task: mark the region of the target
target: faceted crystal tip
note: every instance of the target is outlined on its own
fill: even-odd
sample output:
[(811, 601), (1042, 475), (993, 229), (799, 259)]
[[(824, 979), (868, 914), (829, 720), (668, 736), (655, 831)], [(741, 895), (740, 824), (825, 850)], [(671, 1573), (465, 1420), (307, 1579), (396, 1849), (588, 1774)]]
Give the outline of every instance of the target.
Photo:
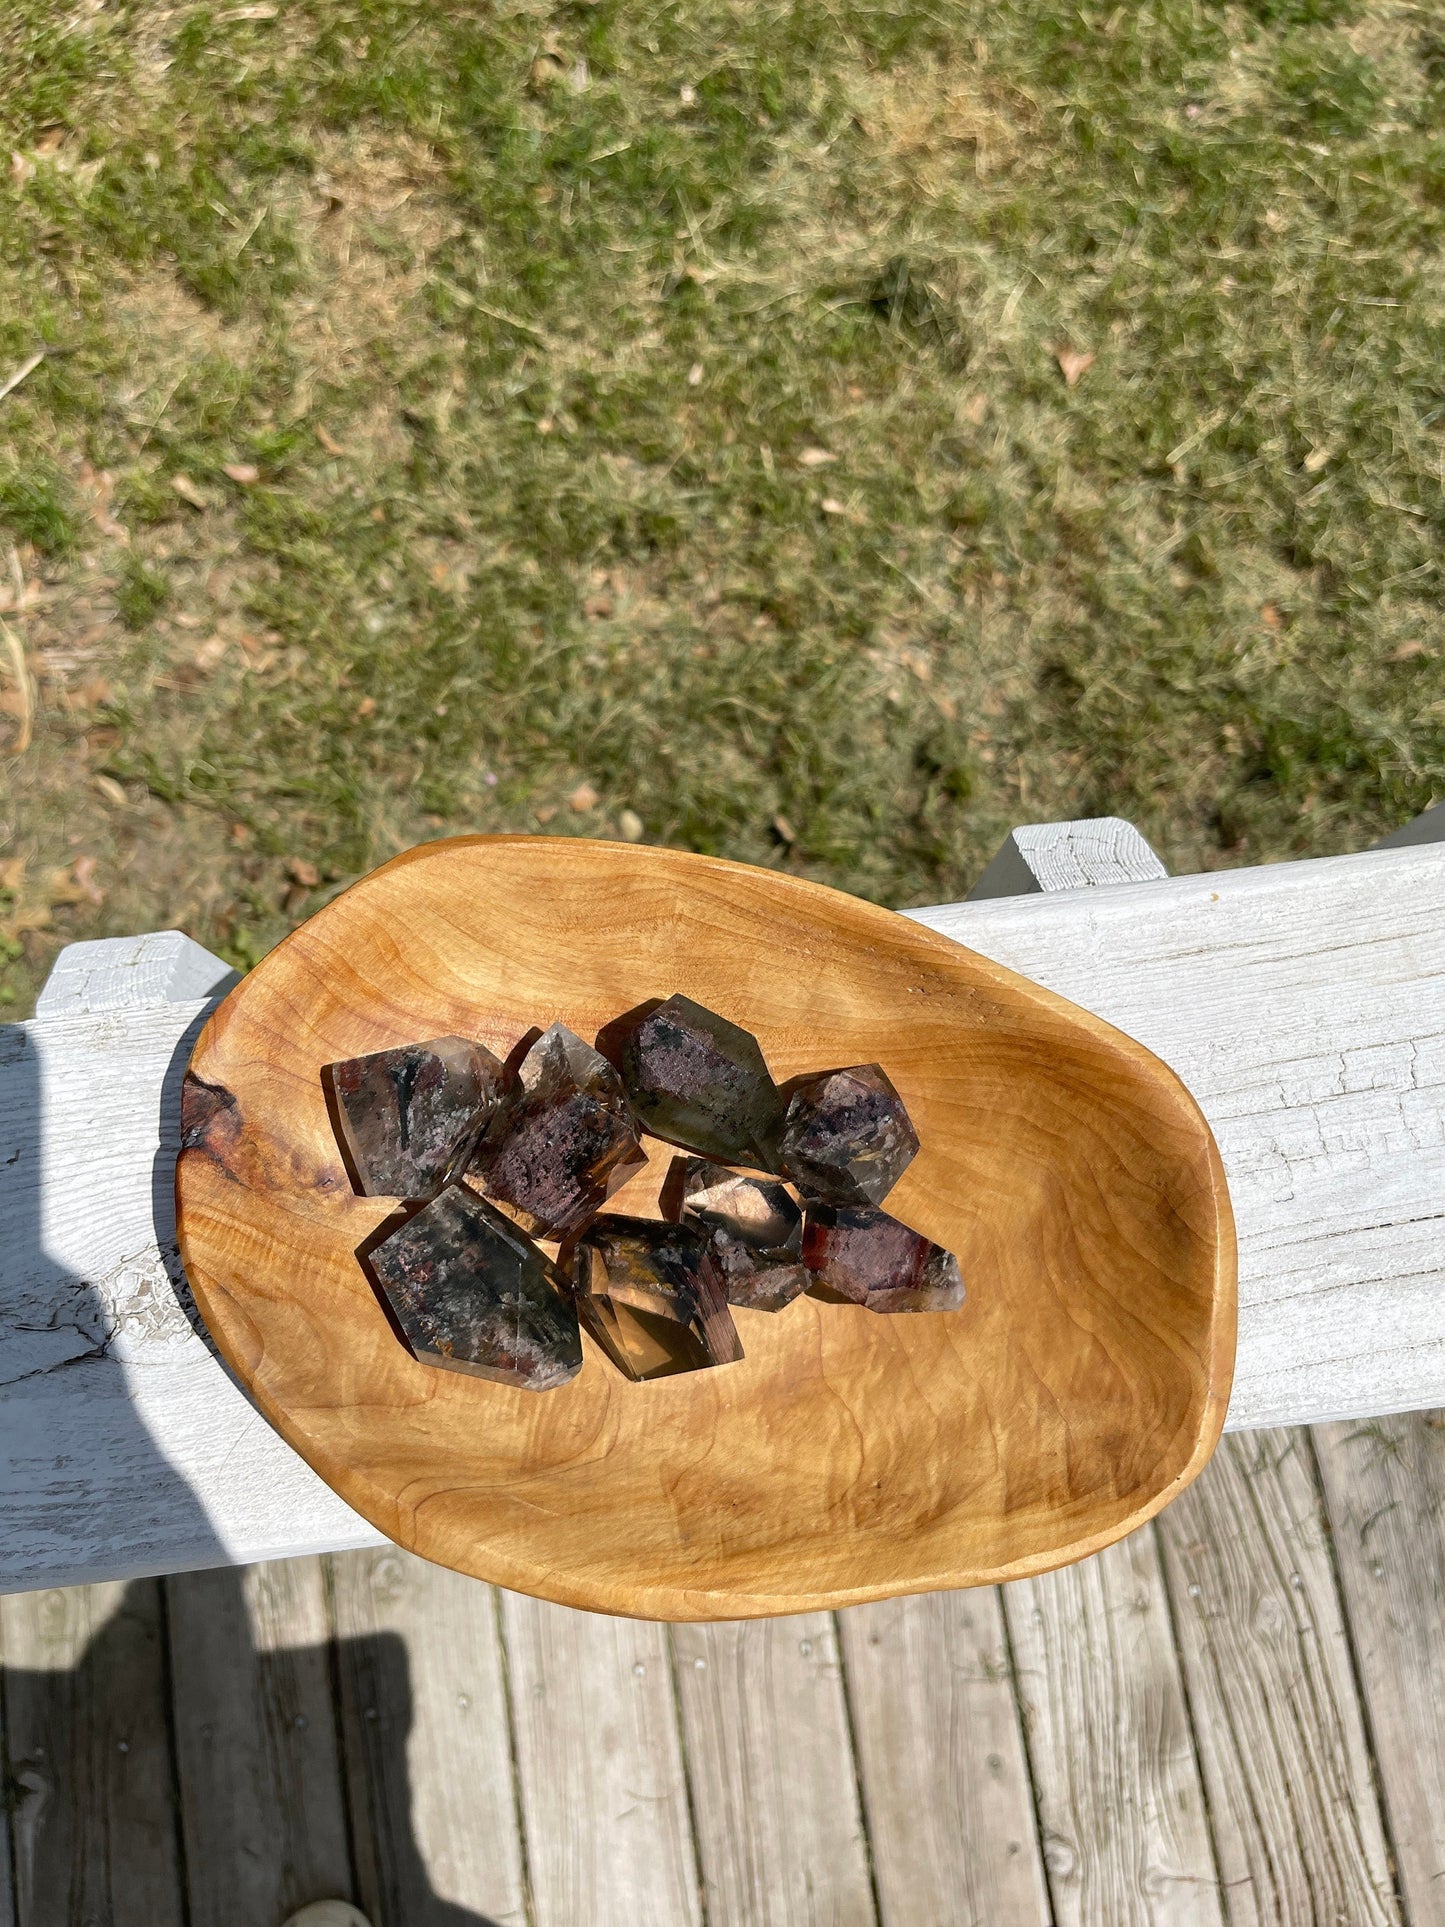
[(696, 1226), (710, 1241), (731, 1306), (777, 1312), (793, 1301), (808, 1285), (808, 1274), (802, 1263), (802, 1212), (784, 1185), (775, 1179), (744, 1174), (703, 1158), (675, 1159), (665, 1192), (674, 1195), (681, 1223)]
[(665, 1141), (720, 1161), (770, 1168), (768, 1148), (776, 1126), (780, 1097), (755, 1038), (733, 1023), (684, 996), (676, 994), (664, 1002), (627, 1014), (601, 1032), (598, 1042), (620, 1069), (632, 1108), (645, 1129)]
[(424, 1199), (435, 1195), (462, 1164), (500, 1106), (504, 1087), (504, 1067), (484, 1045), (450, 1036), (326, 1065), (321, 1074), (334, 1124), (355, 1188), (363, 1195)]
[(737, 1361), (744, 1355), (727, 1303), (723, 1281), (707, 1240), (690, 1226), (619, 1216), (596, 1218), (574, 1249), (572, 1278), (578, 1316), (598, 1345), (627, 1377), (640, 1381)]
[(577, 1375), (582, 1359), (577, 1312), (553, 1263), (516, 1225), (463, 1186), (452, 1185), (365, 1254), (365, 1262), (419, 1361), (536, 1391), (552, 1389)]
[(809, 1199), (803, 1245), (804, 1262), (817, 1281), (850, 1300), (878, 1312), (954, 1311), (964, 1303), (965, 1290), (956, 1256), (879, 1209), (869, 1206), (837, 1206)]
[(564, 1240), (576, 1235), (646, 1158), (618, 1074), (605, 1058), (566, 1027), (555, 1023), (533, 1043), (520, 1064), (516, 1091), (479, 1146), (465, 1174), (466, 1184), (490, 1198), (533, 1235)]
[(840, 1204), (880, 1204), (915, 1156), (920, 1142), (901, 1098), (882, 1069), (874, 1063), (799, 1077), (786, 1088), (787, 1103), (779, 1138), (778, 1168), (808, 1194)]

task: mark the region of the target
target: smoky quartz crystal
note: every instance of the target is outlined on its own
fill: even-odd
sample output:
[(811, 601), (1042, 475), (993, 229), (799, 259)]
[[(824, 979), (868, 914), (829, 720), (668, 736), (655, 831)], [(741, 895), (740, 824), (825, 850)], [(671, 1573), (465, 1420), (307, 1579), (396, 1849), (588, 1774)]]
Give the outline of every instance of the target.
[(462, 1185), (452, 1185), (365, 1254), (364, 1260), (416, 1357), (422, 1362), (537, 1391), (552, 1389), (576, 1376), (582, 1361), (577, 1313), (555, 1265), (513, 1222)]
[(964, 1303), (965, 1290), (956, 1256), (874, 1206), (838, 1206), (812, 1200), (808, 1201), (803, 1246), (804, 1261), (817, 1281), (844, 1297), (877, 1312), (935, 1312), (956, 1310)]
[(778, 1143), (777, 1167), (809, 1195), (840, 1204), (879, 1205), (917, 1153), (920, 1143), (902, 1100), (881, 1067), (871, 1064), (823, 1072), (793, 1080), (786, 1090), (787, 1102)]
[(504, 1084), (503, 1065), (482, 1045), (450, 1035), (324, 1066), (321, 1076), (343, 1153), (356, 1189), (364, 1195), (424, 1199), (436, 1194), (465, 1160), (477, 1138), (498, 1110)]
[(605, 1058), (565, 1026), (554, 1023), (528, 1050), (519, 1068), (517, 1087), (481, 1142), (464, 1179), (534, 1235), (564, 1241), (580, 1231), (628, 1176), (647, 1160), (617, 1072)]
[(723, 1277), (727, 1298), (732, 1306), (765, 1311), (780, 1311), (806, 1289), (810, 1278), (802, 1262), (803, 1214), (786, 1187), (776, 1179), (745, 1174), (702, 1158), (676, 1159), (663, 1197), (674, 1201), (679, 1218), (708, 1237)]
[(681, 994), (630, 1014), (607, 1028), (597, 1041), (620, 1069), (632, 1107), (644, 1129), (664, 1141), (717, 1160), (768, 1169), (771, 1162), (769, 1149), (779, 1110), (778, 1092), (755, 1037), (735, 1024)]
[(580, 1321), (615, 1365), (631, 1380), (651, 1379), (736, 1361), (744, 1355), (727, 1303), (723, 1279), (708, 1240), (690, 1226), (611, 1215), (595, 1219), (574, 1249), (572, 1280)]

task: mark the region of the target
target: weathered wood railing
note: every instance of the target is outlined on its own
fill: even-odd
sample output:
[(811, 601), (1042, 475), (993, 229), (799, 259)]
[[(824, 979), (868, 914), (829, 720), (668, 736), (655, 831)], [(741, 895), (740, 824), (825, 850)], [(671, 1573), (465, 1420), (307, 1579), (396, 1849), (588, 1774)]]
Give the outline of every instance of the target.
[[(1369, 853), (1173, 879), (1133, 827), (1114, 819), (1016, 829), (967, 902), (909, 914), (1056, 990), (1138, 1038), (1178, 1070), (1200, 1101), (1221, 1145), (1239, 1225), (1241, 1268), (1238, 1364), (1228, 1423), (1234, 1429), (1407, 1410), (1445, 1403), (1445, 844), (1445, 810), (1434, 811)], [(232, 973), (185, 937), (171, 933), (73, 946), (62, 954), (31, 1021), (0, 1032), (0, 1591), (378, 1544), (378, 1535), (328, 1490), (255, 1411), (209, 1347), (191, 1309), (175, 1251), (171, 1189), (179, 1079), (197, 1027)]]

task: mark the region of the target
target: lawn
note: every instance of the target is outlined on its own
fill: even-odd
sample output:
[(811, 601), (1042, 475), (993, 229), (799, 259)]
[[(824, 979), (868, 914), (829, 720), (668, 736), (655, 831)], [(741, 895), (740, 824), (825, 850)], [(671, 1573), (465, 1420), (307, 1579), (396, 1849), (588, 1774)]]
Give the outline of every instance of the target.
[(959, 896), (1012, 822), (1114, 811), (1134, 818), (1178, 870), (1357, 848), (1445, 792), (1440, 556), (1445, 525), (1445, 26), (1434, 8), (1327, 0), (1139, 0), (1139, 4), (670, 0), (527, 7), (456, 0), (294, 0), (218, 6), (6, 0), (0, 52), (0, 387), (29, 368), (0, 402), (0, 1003), (22, 1015), (55, 947), (73, 937), (178, 924), (244, 967), (346, 881), (418, 838), (501, 828), (643, 838), (790, 868), (899, 906)]

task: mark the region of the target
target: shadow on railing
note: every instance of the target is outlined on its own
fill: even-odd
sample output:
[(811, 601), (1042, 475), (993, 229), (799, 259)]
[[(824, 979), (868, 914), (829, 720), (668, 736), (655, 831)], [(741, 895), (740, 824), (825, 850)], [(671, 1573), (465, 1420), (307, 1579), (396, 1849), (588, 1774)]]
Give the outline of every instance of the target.
[[(0, 1603), (3, 1644), (3, 1763), (10, 1868), (0, 1865), (0, 1916), (11, 1872), (18, 1919), (32, 1924), (101, 1920), (115, 1927), (178, 1927), (185, 1921), (276, 1927), (304, 1904), (337, 1896), (364, 1903), (376, 1927), (492, 1927), (485, 1916), (435, 1895), (416, 1840), (406, 1751), (413, 1703), (406, 1643), (393, 1634), (262, 1651), (254, 1645), (243, 1574), (231, 1568), (193, 1492), (156, 1446), (130, 1399), (115, 1347), (114, 1305), (59, 1257), (43, 1183), (45, 1134), (75, 1133), (77, 1182), (83, 1184), (87, 1117), (47, 1118), (40, 1052), (22, 1025), (0, 1026), (0, 1384), (4, 1393), (7, 1475), (0, 1497), (0, 1544), (24, 1548), (37, 1573), (60, 1568), (77, 1536), (66, 1524), (80, 1506), (103, 1518), (105, 1488), (127, 1495), (126, 1545), (185, 1546), (189, 1559), (218, 1568), (173, 1579), (8, 1595)], [(173, 1131), (165, 1131), (152, 1185), (156, 1243), (185, 1312), (195, 1318), (174, 1254)], [(53, 1373), (81, 1377), (87, 1439), (62, 1436), (74, 1398), (54, 1399)], [(194, 1026), (177, 1049), (161, 1093), (173, 1113)], [(340, 1722), (333, 1682), (352, 1681), (351, 1722)]]

